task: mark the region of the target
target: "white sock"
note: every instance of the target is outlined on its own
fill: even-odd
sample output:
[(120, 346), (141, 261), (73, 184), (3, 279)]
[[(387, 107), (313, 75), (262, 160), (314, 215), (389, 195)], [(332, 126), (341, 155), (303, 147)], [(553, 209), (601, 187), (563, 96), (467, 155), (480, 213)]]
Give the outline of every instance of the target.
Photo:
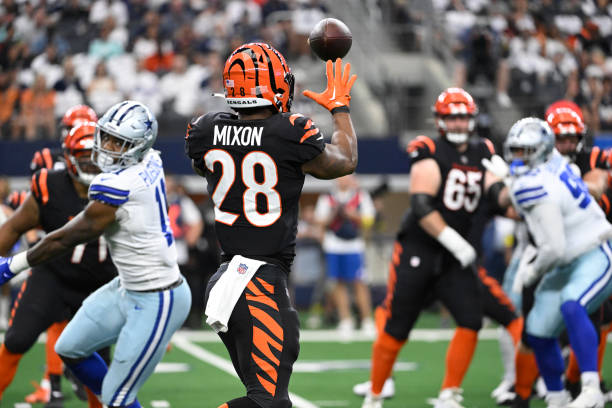
[(500, 333), (499, 336), (499, 344), (502, 362), (504, 370), (503, 380), (513, 383), (515, 382), (515, 347), (511, 336), (508, 331), (504, 328), (499, 328)]
[(600, 381), (598, 372), (594, 371), (596, 372), (585, 372), (581, 373), (581, 382), (583, 386), (591, 386), (599, 388)]

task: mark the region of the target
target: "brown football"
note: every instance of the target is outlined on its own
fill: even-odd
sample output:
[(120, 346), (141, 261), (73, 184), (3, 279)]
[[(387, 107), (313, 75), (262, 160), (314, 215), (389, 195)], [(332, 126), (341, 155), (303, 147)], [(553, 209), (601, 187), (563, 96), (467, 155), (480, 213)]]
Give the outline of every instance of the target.
[(342, 58), (347, 54), (351, 47), (352, 43), (352, 35), (346, 24), (339, 20), (334, 18), (325, 18), (316, 24), (309, 36), (308, 42), (313, 52), (320, 58), (325, 61), (330, 60), (334, 61), (338, 58)]

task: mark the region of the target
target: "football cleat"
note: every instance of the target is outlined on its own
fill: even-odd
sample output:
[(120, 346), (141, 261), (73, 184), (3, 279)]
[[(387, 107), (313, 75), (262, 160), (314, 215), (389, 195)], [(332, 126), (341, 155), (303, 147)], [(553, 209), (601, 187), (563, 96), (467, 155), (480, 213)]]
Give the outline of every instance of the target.
[(437, 398), (429, 399), (427, 401), (428, 403), (433, 405), (436, 408), (465, 408), (461, 403), (463, 399), (462, 392), (462, 388), (452, 387), (450, 388), (446, 388), (441, 390)]
[(571, 399), (569, 394), (566, 390), (556, 392), (550, 392), (546, 395), (545, 400), (548, 408), (568, 408), (568, 403), (569, 405)]
[(35, 391), (25, 397), (25, 401), (30, 404), (37, 403), (45, 403), (49, 401), (50, 397), (50, 386), (45, 387), (36, 382), (32, 380), (31, 383), (35, 388)]
[(598, 385), (595, 387), (591, 386), (583, 386), (581, 392), (576, 399), (571, 402), (566, 408), (604, 408), (605, 402), (604, 395)]
[(510, 408), (529, 408), (529, 399), (524, 399), (518, 395), (516, 395), (515, 399), (509, 404)]
[(514, 385), (512, 381), (507, 380), (503, 380), (491, 393), (491, 397), (496, 401), (497, 405), (508, 405), (514, 400), (516, 395), (513, 390), (514, 390)]
[[(391, 377), (384, 382), (383, 388), (381, 392), (380, 397), (384, 399), (387, 398), (392, 398), (395, 394), (395, 388), (394, 379)], [(353, 393), (359, 396), (366, 396), (371, 388), (371, 381), (367, 381), (362, 383), (356, 384), (353, 388)]]
[(362, 408), (382, 408), (383, 404), (383, 400), (382, 396), (375, 396), (368, 392), (368, 393), (365, 398), (361, 407)]

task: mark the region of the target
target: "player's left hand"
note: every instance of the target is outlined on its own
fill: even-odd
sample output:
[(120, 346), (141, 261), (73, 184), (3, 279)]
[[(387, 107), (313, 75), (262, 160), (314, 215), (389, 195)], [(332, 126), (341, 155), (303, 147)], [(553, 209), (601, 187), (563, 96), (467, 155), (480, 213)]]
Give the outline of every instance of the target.
[(0, 286), (7, 282), (15, 276), (15, 274), (11, 272), (9, 267), (12, 260), (12, 257), (4, 258), (6, 257), (0, 257)]
[(497, 155), (492, 155), (491, 159), (483, 158), (481, 162), (486, 169), (505, 182), (509, 181), (510, 171), (508, 164), (504, 160), (501, 156)]
[(350, 71), (351, 67), (350, 62), (346, 64), (343, 72), (342, 61), (339, 57), (333, 64), (331, 60), (326, 61), (327, 88), (322, 93), (318, 93), (308, 90), (303, 91), (303, 95), (312, 99), (331, 112), (336, 108), (345, 107), (349, 107), (351, 97), (349, 92), (357, 78), (356, 75), (350, 75)]
[(534, 262), (537, 255), (537, 249), (532, 245), (528, 245), (524, 250), (520, 260), (512, 287), (512, 291), (516, 293), (521, 293), (523, 288), (532, 285), (539, 278), (540, 274), (534, 269)]

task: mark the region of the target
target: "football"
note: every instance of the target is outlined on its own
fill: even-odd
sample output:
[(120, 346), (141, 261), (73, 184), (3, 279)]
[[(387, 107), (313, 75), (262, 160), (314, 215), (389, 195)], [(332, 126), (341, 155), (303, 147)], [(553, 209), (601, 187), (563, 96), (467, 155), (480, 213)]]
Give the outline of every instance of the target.
[(347, 54), (351, 47), (352, 43), (352, 35), (346, 24), (339, 20), (334, 18), (326, 18), (317, 23), (309, 35), (308, 42), (313, 52), (324, 61), (330, 60), (334, 61), (338, 58), (342, 58)]

